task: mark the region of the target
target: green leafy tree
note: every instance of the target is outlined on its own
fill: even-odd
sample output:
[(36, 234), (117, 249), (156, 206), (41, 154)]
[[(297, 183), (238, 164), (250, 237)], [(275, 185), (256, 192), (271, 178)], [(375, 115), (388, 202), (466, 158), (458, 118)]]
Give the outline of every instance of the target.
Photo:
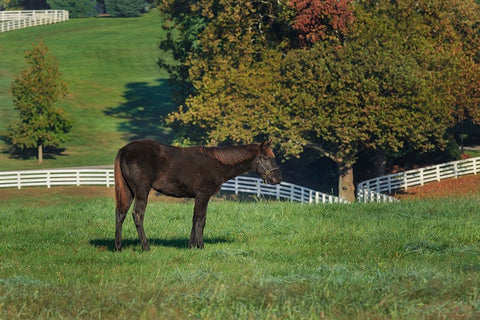
[(356, 43), (352, 40), (352, 46), (359, 56), (358, 65), (367, 67), (371, 74), (377, 75), (376, 82), (381, 90), (374, 94), (376, 101), (380, 98), (393, 108), (391, 120), (404, 119), (402, 126), (392, 125), (383, 118), (376, 120), (380, 130), (371, 137), (380, 137), (366, 145), (376, 154), (377, 172), (378, 176), (385, 173), (384, 167), (386, 155), (394, 156), (414, 150), (417, 154), (442, 149), (447, 146), (445, 131), (447, 127), (467, 119), (478, 120), (480, 79), (478, 62), (480, 45), (479, 40), (480, 31), (478, 23), (480, 6), (473, 1), (464, 1), (450, 0), (435, 2), (421, 2), (410, 0), (392, 2), (382, 1), (358, 1), (356, 15), (359, 23), (356, 24), (357, 39), (365, 39)]
[[(163, 0), (159, 2), (159, 7), (165, 20), (163, 27), (166, 35), (160, 42), (160, 49), (165, 51), (171, 53), (171, 57), (162, 56), (158, 61), (159, 67), (166, 70), (170, 75), (169, 80), (174, 92), (173, 97), (174, 102), (178, 105), (182, 105), (187, 97), (192, 93), (193, 88), (189, 76), (189, 68), (186, 62), (189, 56), (193, 54), (199, 50), (199, 38), (200, 34), (204, 29), (208, 22), (209, 18), (205, 16), (196, 8), (195, 3), (181, 0)], [(182, 130), (178, 126), (177, 130)]]
[(54, 107), (56, 102), (67, 93), (66, 83), (62, 80), (56, 59), (49, 52), (48, 48), (43, 42), (39, 42), (31, 50), (26, 52), (25, 57), (28, 66), (13, 81), (11, 90), (14, 98), (14, 105), (19, 114), (20, 120), (11, 124), (3, 134), (3, 139), (10, 147), (12, 153), (29, 151), (35, 148), (38, 152), (38, 162), (43, 163), (43, 147), (57, 147), (65, 141), (66, 137), (72, 126), (72, 122), (62, 110)]
[(105, 0), (105, 8), (107, 13), (111, 14), (116, 17), (137, 17), (141, 15), (145, 11), (147, 7), (147, 2), (144, 0)]
[[(169, 122), (196, 129), (183, 131), (182, 144), (200, 141), (216, 144), (226, 141), (251, 141), (267, 135), (279, 144), (287, 156), (296, 156), (305, 148), (312, 148), (336, 161), (339, 171), (339, 191), (341, 196), (349, 200), (354, 200), (353, 167), (361, 151), (372, 150), (377, 155), (379, 172), (383, 171), (386, 154), (396, 155), (406, 150), (426, 152), (446, 146), (445, 131), (452, 119), (452, 102), (455, 97), (463, 103), (467, 98), (455, 93), (452, 71), (461, 65), (450, 62), (463, 38), (452, 37), (446, 46), (447, 32), (442, 32), (441, 41), (437, 37), (438, 26), (432, 22), (447, 9), (433, 6), (436, 11), (423, 10), (410, 0), (396, 1), (356, 1), (337, 10), (340, 3), (324, 10), (295, 10), (276, 1), (262, 1), (236, 2), (224, 0), (214, 3), (199, 1), (206, 24), (197, 37), (197, 49), (189, 52), (183, 64), (193, 86), (192, 93), (178, 111), (171, 114)], [(349, 13), (343, 18), (327, 18), (325, 12)], [(459, 77), (473, 85), (477, 81), (458, 73), (454, 77)], [(443, 30), (450, 30), (456, 19), (449, 19)], [(475, 61), (476, 54), (467, 54), (457, 55)], [(296, 35), (283, 26), (294, 24)], [(322, 17), (306, 17), (304, 15), (320, 13)], [(333, 25), (333, 20), (346, 22)], [(354, 9), (354, 18), (348, 8)]]
[[(255, 65), (262, 62), (269, 49), (281, 45), (288, 26), (282, 6), (275, 1), (256, 1), (240, 2), (224, 0), (217, 3), (204, 1), (189, 7), (189, 15), (195, 17), (197, 21), (202, 21), (204, 25), (195, 37), (186, 37), (194, 41), (187, 41), (191, 46), (191, 50), (184, 56), (185, 60), (181, 65), (182, 75), (188, 75), (188, 80), (192, 87), (191, 93), (185, 105), (184, 111), (189, 110), (182, 116), (183, 112), (171, 116), (170, 121), (182, 128), (189, 127), (178, 138), (179, 143), (193, 143), (204, 142), (215, 144), (227, 141), (250, 141), (254, 138), (249, 134), (245, 136), (240, 132), (242, 128), (249, 129), (240, 123), (246, 123), (237, 117), (251, 112), (247, 110), (241, 114), (237, 114), (243, 106), (254, 112), (258, 105), (255, 99), (256, 94), (261, 94), (265, 99), (268, 95), (268, 90), (263, 90), (255, 80), (261, 81), (270, 75), (267, 70), (260, 71)], [(222, 117), (221, 125), (232, 133), (228, 137), (215, 126), (215, 114)], [(215, 107), (210, 103), (215, 102)], [(189, 33), (193, 30), (188, 28)]]
[(442, 81), (450, 103), (453, 108), (452, 112), (454, 123), (460, 123), (468, 119), (480, 125), (480, 7), (479, 2), (472, 0), (449, 0), (445, 1), (422, 3), (419, 9), (423, 13), (431, 13), (425, 16), (426, 22), (432, 32), (436, 50), (441, 52), (447, 63), (443, 63)]
[(46, 2), (46, 0), (0, 0), (0, 10), (36, 10), (47, 9), (49, 8)]
[(76, 18), (96, 16), (97, 14), (97, 0), (46, 0), (51, 9), (61, 10), (65, 10), (69, 11), (69, 16), (72, 18)]

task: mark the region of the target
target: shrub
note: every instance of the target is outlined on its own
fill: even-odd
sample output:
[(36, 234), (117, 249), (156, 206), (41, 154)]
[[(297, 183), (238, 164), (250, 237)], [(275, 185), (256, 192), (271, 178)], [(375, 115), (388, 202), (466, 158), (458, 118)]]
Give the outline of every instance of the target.
[(98, 2), (95, 0), (48, 0), (47, 2), (50, 7), (55, 10), (69, 10), (69, 18), (75, 18), (97, 16), (97, 11), (96, 7)]
[(148, 3), (144, 0), (105, 0), (105, 4), (106, 12), (116, 17), (137, 17), (141, 15), (141, 13), (145, 12)]

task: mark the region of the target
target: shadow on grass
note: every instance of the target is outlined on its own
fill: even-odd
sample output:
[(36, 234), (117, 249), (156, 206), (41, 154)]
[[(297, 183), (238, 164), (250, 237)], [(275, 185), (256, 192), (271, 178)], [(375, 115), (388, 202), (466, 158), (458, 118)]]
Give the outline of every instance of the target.
[[(10, 159), (21, 160), (29, 160), (33, 158), (38, 158), (38, 148), (32, 148), (21, 150), (22, 149), (17, 149), (11, 146), (6, 145), (3, 149), (0, 150), (0, 153), (3, 154), (10, 155), (8, 156)], [(64, 153), (67, 148), (55, 147), (45, 147), (43, 150), (43, 160), (51, 159), (55, 159), (62, 156), (68, 156)]]
[(164, 119), (170, 112), (174, 110), (174, 106), (171, 100), (172, 90), (165, 79), (157, 79), (154, 85), (144, 82), (127, 83), (124, 95), (126, 101), (118, 106), (109, 108), (105, 112), (105, 114), (123, 120), (119, 125), (119, 129), (123, 134), (123, 138), (128, 141), (146, 138), (164, 142), (168, 142), (170, 135), (170, 129), (166, 127)]
[[(188, 249), (188, 238), (161, 239), (157, 238), (148, 239), (148, 241), (150, 246), (168, 247), (180, 249)], [(106, 251), (116, 251), (115, 248), (114, 239), (95, 239), (90, 241), (90, 244), (93, 246)], [(127, 249), (131, 247), (139, 247), (142, 245), (138, 239), (122, 239), (122, 248), (123, 250)], [(229, 239), (221, 237), (217, 237), (215, 238), (205, 238), (204, 241), (205, 245), (209, 244), (226, 243), (232, 242)]]

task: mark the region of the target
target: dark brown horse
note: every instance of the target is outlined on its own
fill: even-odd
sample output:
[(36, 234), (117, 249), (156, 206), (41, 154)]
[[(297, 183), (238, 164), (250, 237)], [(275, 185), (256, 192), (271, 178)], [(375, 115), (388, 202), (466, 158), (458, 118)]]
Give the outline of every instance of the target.
[(115, 245), (117, 250), (121, 251), (122, 225), (134, 198), (135, 202), (132, 213), (143, 250), (149, 250), (149, 245), (143, 227), (143, 221), (149, 193), (152, 189), (169, 196), (195, 198), (193, 222), (189, 243), (190, 248), (204, 248), (203, 233), (206, 220), (207, 205), (211, 197), (218, 192), (224, 182), (250, 170), (254, 171), (270, 184), (279, 184), (281, 180), (281, 173), (276, 163), (274, 154), (270, 146), (270, 142), (229, 147), (198, 147), (182, 148), (171, 146), (148, 140), (140, 140), (129, 143), (119, 150), (115, 160), (115, 167), (116, 228)]

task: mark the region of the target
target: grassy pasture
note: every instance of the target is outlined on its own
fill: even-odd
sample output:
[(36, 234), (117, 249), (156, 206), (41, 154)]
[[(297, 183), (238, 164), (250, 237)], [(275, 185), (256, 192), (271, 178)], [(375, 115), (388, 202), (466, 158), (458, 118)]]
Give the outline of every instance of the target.
[(265, 201), (242, 203), (215, 199), (210, 205), (205, 235), (206, 250), (187, 250), (193, 202), (171, 203), (152, 199), (147, 209), (145, 228), (152, 247), (150, 252), (141, 252), (132, 219), (127, 219), (124, 226), (124, 252), (113, 252), (114, 223), (113, 202), (109, 196), (93, 198), (75, 194), (78, 188), (69, 188), (63, 193), (54, 189), (25, 189), (18, 192), (16, 197), (4, 196), (0, 204), (0, 319), (58, 319), (67, 318), (90, 319), (246, 319), (476, 319), (480, 316), (480, 221), (478, 217), (478, 195), (466, 198), (414, 201), (403, 201), (397, 204), (362, 204), (317, 206)]
[[(14, 78), (25, 66), (24, 54), (26, 50), (30, 50), (37, 39), (42, 39), (58, 61), (60, 69), (69, 86), (69, 95), (57, 105), (69, 113), (75, 121), (68, 143), (62, 146), (66, 148), (62, 155), (46, 160), (43, 167), (54, 167), (111, 164), (117, 150), (127, 141), (139, 138), (154, 138), (160, 140), (168, 140), (170, 131), (162, 126), (161, 118), (173, 109), (170, 100), (171, 91), (167, 83), (167, 74), (159, 69), (156, 63), (162, 53), (158, 47), (163, 31), (161, 27), (163, 22), (157, 11), (153, 11), (143, 17), (127, 19), (105, 18), (74, 19), (58, 24), (17, 30), (0, 34), (0, 132), (18, 116), (13, 108), (13, 98), (10, 93), (11, 84)], [(10, 159), (8, 154), (0, 153), (0, 165), (3, 170), (12, 170), (37, 168), (36, 159), (18, 160)], [(0, 141), (0, 151), (4, 147)]]

